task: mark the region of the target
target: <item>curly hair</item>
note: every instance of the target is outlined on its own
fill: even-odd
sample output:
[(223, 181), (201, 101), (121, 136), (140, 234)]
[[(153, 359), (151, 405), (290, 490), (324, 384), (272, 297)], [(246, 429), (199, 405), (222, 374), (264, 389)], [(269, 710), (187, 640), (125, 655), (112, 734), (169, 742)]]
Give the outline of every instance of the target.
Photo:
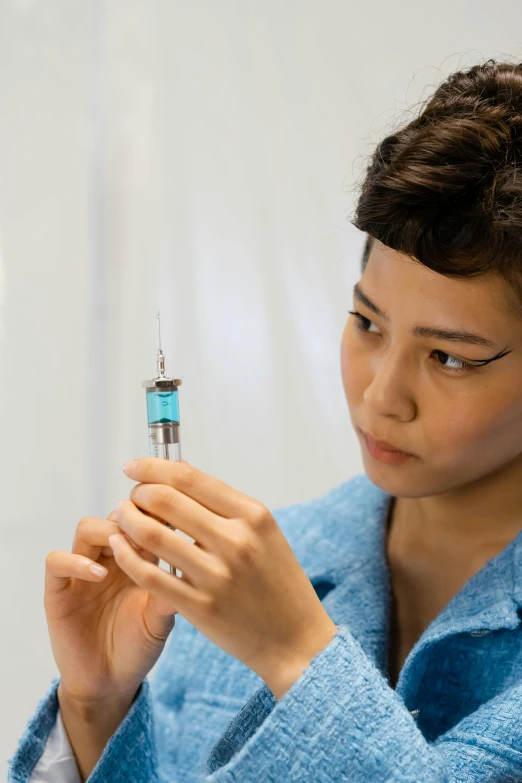
[(438, 273), (450, 277), (474, 277), (495, 271), (505, 279), (514, 296), (508, 305), (519, 318), (522, 314), (522, 64), (501, 63), (490, 59), (483, 63), (453, 74), (422, 104), (420, 114), (406, 126), (383, 139), (372, 155), (363, 181), (352, 224), (369, 235), (361, 264), (364, 271), (374, 239), (410, 257)]

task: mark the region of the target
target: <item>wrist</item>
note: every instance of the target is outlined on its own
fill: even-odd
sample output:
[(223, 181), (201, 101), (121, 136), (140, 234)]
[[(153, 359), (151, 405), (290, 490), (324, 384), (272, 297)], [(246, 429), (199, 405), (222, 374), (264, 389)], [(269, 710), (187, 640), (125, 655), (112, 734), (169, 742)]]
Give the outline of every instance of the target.
[(271, 690), (275, 698), (279, 701), (293, 685), (299, 680), (314, 658), (328, 646), (340, 628), (327, 616), (328, 620), (322, 629), (312, 637), (303, 645), (299, 645), (294, 654), (290, 656), (284, 661), (280, 660), (261, 676), (265, 683)]
[(124, 696), (120, 695), (91, 698), (77, 697), (67, 691), (60, 682), (57, 690), (57, 694), (60, 710), (74, 716), (88, 724), (93, 723), (99, 725), (103, 723), (111, 723), (122, 714), (126, 714), (134, 702), (140, 687), (132, 695)]
[(88, 699), (71, 697), (62, 687), (60, 682), (57, 693), (62, 721), (78, 766), (81, 780), (86, 781), (100, 758), (108, 742), (123, 721), (136, 697), (137, 693), (127, 699), (118, 698)]

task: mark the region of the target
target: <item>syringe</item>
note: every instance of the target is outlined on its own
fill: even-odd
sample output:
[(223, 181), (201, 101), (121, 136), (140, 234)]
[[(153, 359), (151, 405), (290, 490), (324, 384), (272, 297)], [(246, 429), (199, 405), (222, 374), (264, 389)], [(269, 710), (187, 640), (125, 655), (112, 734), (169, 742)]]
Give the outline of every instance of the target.
[[(142, 387), (146, 389), (146, 397), (149, 437), (149, 454), (153, 457), (159, 457), (174, 461), (182, 461), (179, 429), (180, 423), (178, 393), (178, 388), (183, 382), (179, 379), (172, 379), (165, 376), (165, 359), (161, 345), (161, 337), (160, 314), (159, 309), (157, 313), (158, 325), (158, 349), (156, 361), (158, 374), (156, 378), (142, 383)], [(170, 564), (170, 573), (176, 575), (176, 568)], [(166, 524), (170, 529), (175, 530), (173, 526)]]

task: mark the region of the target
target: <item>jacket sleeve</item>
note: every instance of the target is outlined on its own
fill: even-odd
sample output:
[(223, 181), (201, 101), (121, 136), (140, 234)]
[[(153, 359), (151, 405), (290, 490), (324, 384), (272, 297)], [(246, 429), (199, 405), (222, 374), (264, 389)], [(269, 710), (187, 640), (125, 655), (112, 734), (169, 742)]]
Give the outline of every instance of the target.
[[(225, 733), (211, 751), (204, 771), (205, 783), (243, 782), (261, 780), (289, 783), (367, 783), (371, 781), (395, 781), (402, 783), (512, 783), (522, 780), (522, 753), (477, 730), (477, 725), (487, 725), (488, 715), (473, 723), (472, 715), (432, 743), (426, 741), (400, 696), (392, 689), (345, 625), (340, 625), (333, 639), (311, 662), (302, 675), (278, 702), (266, 685), (257, 691), (229, 725)], [(520, 692), (510, 701), (502, 700), (498, 711), (516, 727), (520, 722)]]
[[(153, 716), (149, 681), (146, 677), (138, 691), (135, 699), (124, 719), (105, 747), (102, 755), (85, 783), (130, 783), (156, 783), (159, 779), (154, 733)], [(55, 724), (59, 707), (57, 693), (60, 677), (53, 680), (48, 690), (39, 703), (20, 740), (13, 758), (9, 760), (8, 783), (30, 783), (30, 777), (37, 762), (42, 755), (52, 729)]]

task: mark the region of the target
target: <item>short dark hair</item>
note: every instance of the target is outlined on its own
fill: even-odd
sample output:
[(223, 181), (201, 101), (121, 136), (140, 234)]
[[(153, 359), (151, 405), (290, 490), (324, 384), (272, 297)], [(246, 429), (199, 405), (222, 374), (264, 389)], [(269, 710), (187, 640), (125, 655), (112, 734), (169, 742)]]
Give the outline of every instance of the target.
[(374, 239), (409, 256), (434, 271), (449, 277), (476, 277), (491, 271), (499, 272), (515, 295), (510, 307), (518, 316), (522, 316), (522, 64), (503, 63), (490, 59), (483, 63), (453, 74), (424, 102), (418, 116), (404, 127), (387, 136), (378, 144), (367, 167), (352, 224), (368, 234), (362, 262), (364, 272)]

